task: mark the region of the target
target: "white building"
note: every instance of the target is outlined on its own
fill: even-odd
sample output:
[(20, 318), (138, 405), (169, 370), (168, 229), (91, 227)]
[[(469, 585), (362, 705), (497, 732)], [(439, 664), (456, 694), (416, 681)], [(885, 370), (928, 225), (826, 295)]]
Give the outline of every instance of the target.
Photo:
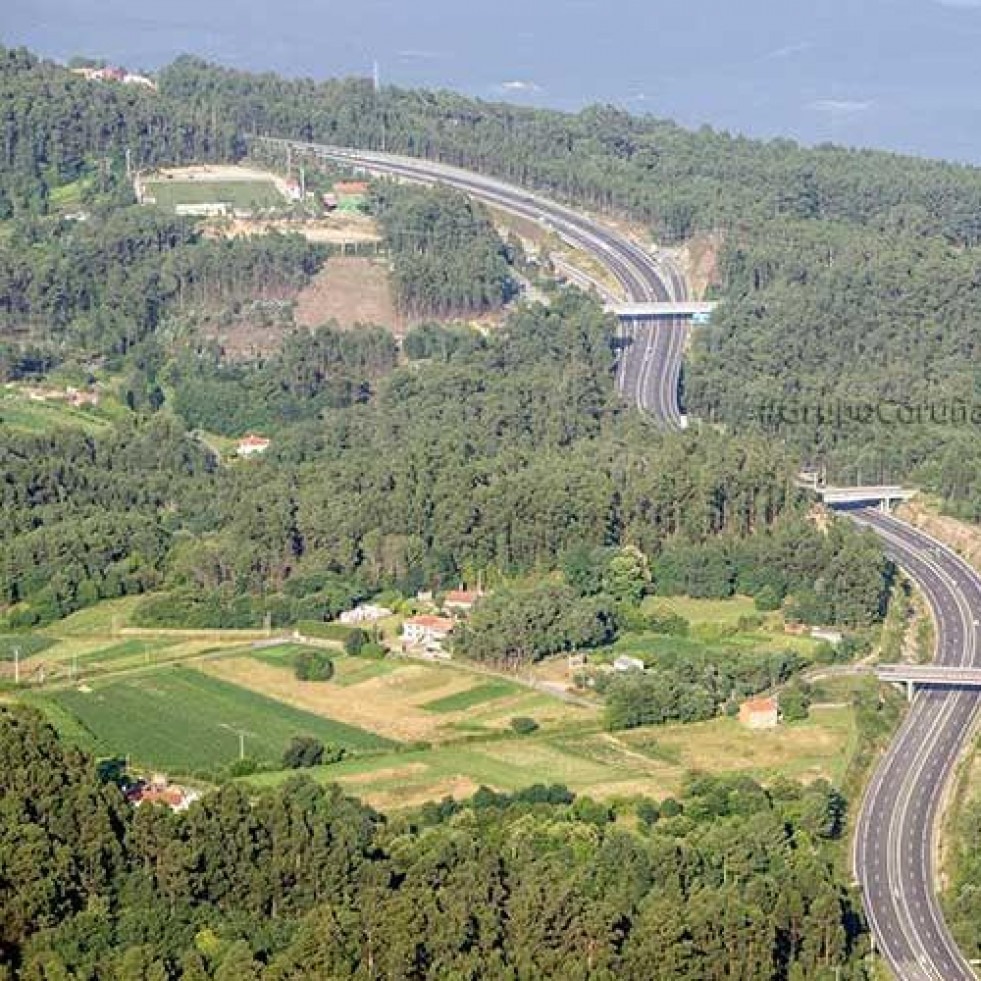
[(267, 450), (272, 443), (269, 439), (251, 434), (249, 434), (238, 441), (237, 448), (237, 453), (239, 457), (246, 458), (261, 454)]
[(620, 672), (639, 671), (643, 672), (645, 669), (645, 665), (643, 661), (637, 658), (624, 655), (621, 655), (614, 660), (613, 667), (615, 671)]
[(425, 614), (409, 618), (403, 622), (402, 639), (407, 646), (420, 647), (430, 651), (441, 651), (441, 644), (449, 636), (453, 629), (455, 623), (448, 618)]
[(342, 624), (353, 626), (366, 623), (372, 623), (376, 621), (393, 615), (393, 611), (384, 607), (368, 604), (364, 604), (340, 614), (339, 619)]
[(841, 632), (827, 628), (813, 627), (810, 632), (813, 639), (824, 641), (834, 646), (836, 646), (842, 642), (843, 636)]

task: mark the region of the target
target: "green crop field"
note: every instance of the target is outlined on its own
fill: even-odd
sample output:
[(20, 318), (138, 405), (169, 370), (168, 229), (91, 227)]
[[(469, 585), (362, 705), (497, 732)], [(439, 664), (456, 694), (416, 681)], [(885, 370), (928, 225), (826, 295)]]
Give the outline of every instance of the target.
[(693, 624), (708, 623), (715, 625), (736, 625), (741, 618), (759, 615), (756, 610), (754, 602), (750, 597), (737, 597), (721, 600), (695, 599), (687, 597), (657, 597), (646, 598), (643, 603), (644, 613), (655, 613), (669, 611), (683, 617)]
[(226, 203), (234, 208), (249, 209), (282, 207), (285, 201), (273, 182), (259, 180), (219, 181), (159, 180), (146, 182), (145, 191), (147, 196), (154, 198), (157, 206), (172, 210), (179, 205), (196, 205), (218, 203)]
[(281, 643), (270, 646), (252, 648), (250, 653), (255, 659), (277, 665), (292, 664), (299, 653), (309, 649), (305, 645), (294, 643)]
[(144, 640), (132, 639), (119, 642), (106, 647), (75, 656), (76, 663), (81, 667), (94, 665), (113, 664), (131, 659), (137, 661), (144, 659), (152, 660), (154, 655), (159, 652), (175, 645), (176, 641), (160, 640)]
[(67, 690), (32, 699), (64, 734), (98, 755), (129, 755), (137, 763), (182, 773), (201, 771), (213, 772), (237, 758), (240, 738), (234, 730), (244, 730), (246, 754), (261, 762), (276, 763), (294, 735), (305, 734), (359, 753), (392, 747), (392, 742), (367, 731), (302, 711), (263, 695), (186, 668), (168, 668), (102, 684), (93, 684), (91, 691)]
[(524, 690), (506, 681), (492, 681), (467, 690), (422, 704), (421, 708), (433, 712), (440, 713), (457, 712), (505, 697), (519, 693)]

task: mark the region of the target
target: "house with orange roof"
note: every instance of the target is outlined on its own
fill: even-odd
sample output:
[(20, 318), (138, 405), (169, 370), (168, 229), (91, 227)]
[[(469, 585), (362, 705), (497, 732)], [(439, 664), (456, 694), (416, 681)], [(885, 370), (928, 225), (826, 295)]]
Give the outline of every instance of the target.
[(444, 617), (426, 614), (422, 614), (406, 619), (403, 624), (402, 631), (403, 649), (410, 647), (421, 648), (430, 653), (437, 654), (443, 654), (442, 644), (452, 632), (455, 625), (452, 619)]
[(739, 712), (739, 722), (748, 728), (757, 729), (772, 728), (777, 726), (779, 721), (779, 705), (776, 699), (771, 697), (749, 699), (741, 704)]
[(267, 450), (271, 444), (270, 439), (253, 434), (248, 434), (239, 440), (237, 446), (237, 454), (239, 457), (246, 458), (261, 454)]
[(473, 606), (484, 594), (482, 591), (465, 590), (467, 589), (462, 589), (452, 590), (447, 593), (443, 602), (443, 607), (447, 611), (464, 614), (469, 613)]

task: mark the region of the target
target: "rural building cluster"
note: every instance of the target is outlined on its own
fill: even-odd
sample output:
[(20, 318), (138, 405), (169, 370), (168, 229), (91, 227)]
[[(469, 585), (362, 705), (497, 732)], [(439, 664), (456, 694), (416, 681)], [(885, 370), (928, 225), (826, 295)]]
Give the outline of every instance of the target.
[[(458, 621), (468, 616), (474, 605), (486, 594), (480, 590), (475, 591), (462, 589), (448, 591), (442, 602), (442, 613), (423, 613), (409, 618), (404, 621), (402, 629), (402, 652), (413, 652), (436, 658), (448, 658), (449, 654), (443, 646), (452, 633)], [(419, 599), (425, 602), (432, 602), (432, 593), (420, 594)]]

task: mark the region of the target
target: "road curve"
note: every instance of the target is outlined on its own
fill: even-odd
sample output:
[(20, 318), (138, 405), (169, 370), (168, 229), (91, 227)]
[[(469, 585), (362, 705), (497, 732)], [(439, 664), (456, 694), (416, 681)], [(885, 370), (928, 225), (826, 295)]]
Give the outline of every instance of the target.
[[(863, 903), (879, 949), (900, 981), (971, 981), (977, 977), (954, 942), (945, 923), (934, 888), (936, 879), (935, 858), (941, 803), (958, 758), (971, 735), (981, 704), (981, 691), (933, 689), (918, 692), (899, 731), (868, 786), (856, 826), (852, 864), (863, 891)], [(981, 577), (957, 555), (923, 532), (878, 511), (865, 509), (849, 512), (857, 522), (874, 530), (882, 538), (886, 552), (922, 590), (933, 610), (937, 631), (937, 662), (944, 665), (981, 666), (981, 647), (978, 624), (981, 620)]]
[[(864, 906), (879, 949), (900, 981), (970, 981), (977, 977), (956, 946), (943, 919), (935, 891), (935, 846), (941, 803), (958, 758), (971, 735), (981, 706), (981, 691), (931, 690), (917, 693), (900, 730), (868, 785), (856, 826), (853, 865), (862, 888)], [(540, 224), (599, 260), (615, 277), (629, 302), (686, 298), (684, 281), (675, 270), (661, 266), (629, 238), (550, 200), (498, 180), (430, 161), (310, 143), (263, 138), (268, 142), (351, 163), (370, 172), (452, 186), (497, 207)], [(981, 667), (981, 578), (958, 555), (924, 533), (876, 510), (860, 509), (849, 512), (855, 521), (874, 530), (882, 538), (887, 553), (916, 582), (929, 601), (937, 624), (937, 662), (942, 664)], [(616, 379), (621, 393), (664, 427), (680, 428), (683, 423), (679, 402), (680, 377), (687, 325), (683, 321), (623, 320), (620, 327), (621, 353)]]
[[(532, 221), (552, 231), (574, 247), (587, 252), (607, 268), (619, 284), (628, 303), (687, 299), (685, 281), (675, 268), (661, 264), (627, 236), (544, 197), (499, 180), (448, 165), (412, 157), (268, 137), (256, 137), (260, 142), (347, 163), (370, 172), (453, 187), (496, 207)], [(624, 397), (664, 428), (681, 428), (683, 424), (679, 400), (681, 367), (687, 336), (687, 322), (682, 317), (666, 321), (647, 319), (622, 320), (618, 334), (619, 343), (618, 386)]]

